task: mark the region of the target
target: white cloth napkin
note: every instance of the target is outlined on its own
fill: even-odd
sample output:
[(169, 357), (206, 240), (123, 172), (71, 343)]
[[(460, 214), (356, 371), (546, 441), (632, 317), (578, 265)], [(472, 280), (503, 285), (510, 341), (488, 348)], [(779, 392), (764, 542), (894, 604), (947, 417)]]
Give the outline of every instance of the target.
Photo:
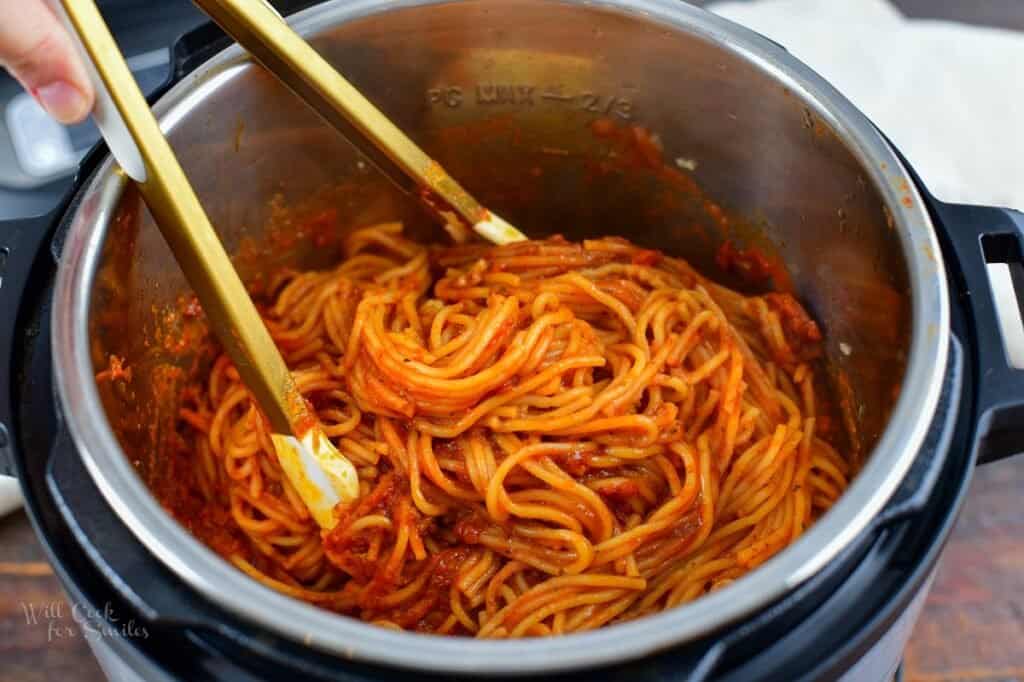
[(17, 480), (11, 477), (0, 476), (0, 517), (19, 507), (22, 501), (19, 486)]
[(715, 2), (708, 9), (772, 38), (829, 80), (884, 131), (906, 156), (935, 196), (947, 201), (1012, 207), (1024, 210), (1024, 33), (941, 21), (908, 19), (886, 0), (757, 0), (749, 2)]

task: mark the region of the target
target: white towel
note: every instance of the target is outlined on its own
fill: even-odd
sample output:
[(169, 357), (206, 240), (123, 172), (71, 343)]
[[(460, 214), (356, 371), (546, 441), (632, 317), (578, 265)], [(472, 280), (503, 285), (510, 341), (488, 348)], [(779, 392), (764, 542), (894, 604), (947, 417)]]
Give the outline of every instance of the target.
[(930, 189), (940, 200), (1011, 207), (1024, 210), (1024, 33), (941, 21), (908, 19), (886, 0), (758, 0), (751, 2), (716, 2), (707, 8), (773, 39), (832, 83), (882, 129), (902, 151)]
[(22, 500), (17, 480), (12, 477), (0, 476), (0, 517), (19, 507)]

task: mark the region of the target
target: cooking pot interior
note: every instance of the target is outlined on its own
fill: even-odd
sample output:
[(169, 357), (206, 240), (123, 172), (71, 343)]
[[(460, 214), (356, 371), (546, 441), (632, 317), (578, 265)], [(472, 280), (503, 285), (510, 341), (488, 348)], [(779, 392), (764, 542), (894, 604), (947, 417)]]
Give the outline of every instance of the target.
[[(910, 303), (904, 253), (880, 194), (831, 123), (779, 80), (698, 32), (688, 34), (634, 15), (590, 5), (520, 0), (479, 1), (398, 8), (333, 27), (305, 26), (322, 54), (481, 200), (533, 236), (561, 233), (572, 239), (615, 234), (689, 260), (707, 275), (751, 291), (791, 286), (823, 327), (836, 400), (844, 406), (858, 452), (870, 453), (896, 397), (909, 341)], [(192, 92), (163, 116), (171, 143), (245, 280), (258, 284), (280, 267), (323, 268), (339, 260), (341, 237), (352, 228), (397, 218), (424, 239), (447, 240), (417, 204), (391, 186), (343, 140), (261, 68), (236, 59), (185, 83)], [(124, 192), (93, 285), (90, 322), (93, 361), (98, 372), (116, 355), (133, 373), (133, 381), (100, 384), (101, 397), (122, 446), (148, 482), (166, 475), (159, 452), (174, 428), (178, 393), (193, 370), (199, 330), (188, 311), (190, 289), (136, 192)], [(789, 275), (739, 280), (718, 268), (715, 255), (726, 241), (784, 263)]]

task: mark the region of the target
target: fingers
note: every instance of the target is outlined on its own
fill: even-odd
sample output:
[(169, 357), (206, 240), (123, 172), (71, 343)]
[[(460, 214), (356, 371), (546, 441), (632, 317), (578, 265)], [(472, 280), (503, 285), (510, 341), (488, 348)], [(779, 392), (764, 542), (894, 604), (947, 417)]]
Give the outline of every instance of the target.
[(52, 116), (63, 123), (75, 123), (85, 118), (91, 110), (94, 94), (85, 70), (70, 38), (44, 0), (0, 0), (0, 62), (43, 107)]

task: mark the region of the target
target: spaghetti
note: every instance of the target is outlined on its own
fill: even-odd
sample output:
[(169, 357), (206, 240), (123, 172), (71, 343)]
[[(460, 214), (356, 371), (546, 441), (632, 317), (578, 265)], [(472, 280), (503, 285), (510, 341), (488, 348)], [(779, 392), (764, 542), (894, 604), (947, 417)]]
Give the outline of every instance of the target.
[(391, 628), (492, 638), (553, 635), (586, 630), (668, 609), (732, 582), (792, 542), (841, 495), (852, 472), (837, 448), (823, 392), (819, 328), (788, 293), (746, 297), (703, 278), (686, 263), (613, 237), (573, 244), (558, 237), (497, 247), (481, 244), (429, 248), (404, 238), (399, 224), (385, 224), (357, 231), (347, 238), (345, 260), (331, 272), (285, 272), (274, 279), (262, 313), (298, 384), (337, 446), (358, 468), (362, 496), (346, 508), (338, 507), (336, 527), (322, 533), (281, 471), (264, 422), (226, 355), (218, 356), (204, 380), (187, 388), (180, 414), (180, 456), (187, 463), (190, 504), (171, 505), (192, 531), (248, 575), (290, 596)]

